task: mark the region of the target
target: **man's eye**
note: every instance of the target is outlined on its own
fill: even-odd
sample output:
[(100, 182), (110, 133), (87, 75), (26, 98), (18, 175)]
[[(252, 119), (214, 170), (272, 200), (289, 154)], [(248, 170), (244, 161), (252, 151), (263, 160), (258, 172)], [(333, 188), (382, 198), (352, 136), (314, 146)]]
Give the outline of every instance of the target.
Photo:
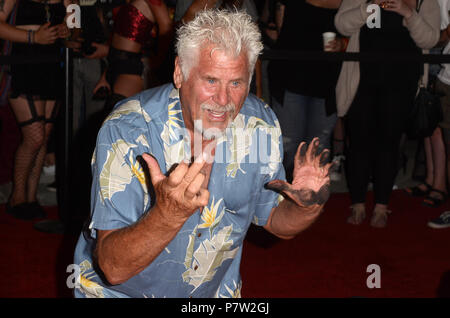
[(236, 87), (240, 85), (240, 82), (238, 81), (233, 81), (232, 84), (235, 88)]
[(214, 84), (216, 81), (213, 79), (209, 79), (206, 81), (210, 84)]

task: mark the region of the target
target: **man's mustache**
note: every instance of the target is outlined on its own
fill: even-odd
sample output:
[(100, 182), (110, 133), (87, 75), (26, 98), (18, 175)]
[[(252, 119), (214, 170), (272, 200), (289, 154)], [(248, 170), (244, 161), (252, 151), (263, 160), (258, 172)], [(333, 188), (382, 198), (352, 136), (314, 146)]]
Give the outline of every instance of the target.
[(235, 111), (236, 107), (234, 104), (235, 103), (230, 103), (224, 106), (221, 106), (213, 104), (208, 103), (204, 103), (200, 105), (202, 110), (207, 110), (215, 112), (222, 112)]

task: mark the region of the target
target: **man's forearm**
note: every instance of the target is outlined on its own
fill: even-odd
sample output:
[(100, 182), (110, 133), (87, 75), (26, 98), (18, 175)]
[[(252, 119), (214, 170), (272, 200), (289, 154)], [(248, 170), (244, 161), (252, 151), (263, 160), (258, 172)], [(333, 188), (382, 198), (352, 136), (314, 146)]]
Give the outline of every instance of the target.
[(176, 235), (184, 223), (176, 224), (170, 224), (165, 220), (157, 207), (150, 209), (149, 213), (136, 223), (126, 228), (109, 233), (97, 243), (96, 254), (99, 265), (108, 281), (114, 285), (122, 283), (139, 273), (152, 263)]
[(274, 210), (265, 228), (267, 230), (273, 234), (283, 239), (289, 239), (293, 238), (298, 234), (310, 226), (317, 218), (324, 206), (316, 204), (309, 207), (301, 207), (286, 198)]

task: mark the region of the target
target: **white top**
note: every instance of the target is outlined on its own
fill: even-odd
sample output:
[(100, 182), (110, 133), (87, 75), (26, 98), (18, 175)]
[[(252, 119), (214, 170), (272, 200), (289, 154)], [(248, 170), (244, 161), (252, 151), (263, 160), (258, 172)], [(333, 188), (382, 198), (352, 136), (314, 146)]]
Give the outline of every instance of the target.
[(441, 9), (441, 30), (446, 29), (449, 23), (449, 22), (450, 0), (438, 0), (439, 5)]
[[(450, 23), (450, 0), (438, 0), (441, 10), (441, 30), (443, 30), (447, 28)], [(442, 64), (442, 68), (439, 74), (438, 75), (439, 80), (448, 85), (450, 85), (450, 64)], [(443, 51), (443, 54), (450, 54), (450, 41), (446, 46)]]

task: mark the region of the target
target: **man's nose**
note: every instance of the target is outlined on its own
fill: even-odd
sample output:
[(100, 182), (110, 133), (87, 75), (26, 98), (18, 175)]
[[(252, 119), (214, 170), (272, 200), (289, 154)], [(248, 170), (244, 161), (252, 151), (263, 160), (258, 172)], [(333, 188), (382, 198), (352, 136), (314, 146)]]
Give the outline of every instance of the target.
[(222, 86), (222, 84), (218, 89), (214, 97), (214, 100), (218, 105), (223, 106), (227, 105), (229, 102), (230, 101), (229, 92), (226, 86)]

